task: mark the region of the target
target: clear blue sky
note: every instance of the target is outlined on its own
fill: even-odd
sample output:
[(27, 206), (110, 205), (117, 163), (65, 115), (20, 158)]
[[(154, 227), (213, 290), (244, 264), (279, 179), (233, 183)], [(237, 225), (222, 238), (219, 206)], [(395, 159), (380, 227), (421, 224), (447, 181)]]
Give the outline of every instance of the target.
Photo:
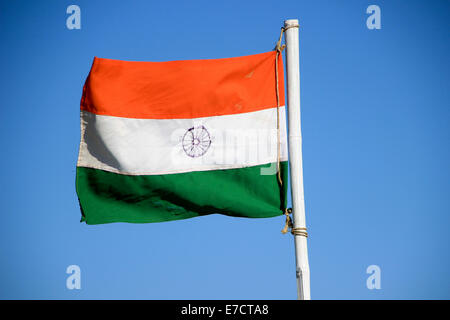
[[(79, 106), (82, 88), (94, 56), (116, 59), (150, 61), (231, 57), (268, 51), (273, 48), (285, 18), (300, 19), (301, 91), (305, 194), (311, 274), (311, 294), (314, 299), (419, 299), (450, 298), (450, 102), (450, 1), (210, 1), (2, 1), (0, 5), (0, 88), (1, 92), (0, 127), (1, 157), (0, 298), (59, 299), (123, 298), (150, 299), (296, 299), (294, 250), (292, 236), (279, 233), (284, 224), (284, 217), (254, 220), (214, 215), (181, 221), (152, 224), (114, 224), (91, 226), (79, 223), (80, 215), (75, 189), (75, 169), (80, 135)], [(372, 3), (381, 7), (382, 30), (367, 30), (365, 10)], [(81, 267), (81, 290), (66, 290), (66, 268), (73, 263)], [(381, 290), (366, 289), (366, 268), (373, 263), (381, 267)], [(81, 30), (68, 30), (66, 8), (73, 3), (81, 7)]]

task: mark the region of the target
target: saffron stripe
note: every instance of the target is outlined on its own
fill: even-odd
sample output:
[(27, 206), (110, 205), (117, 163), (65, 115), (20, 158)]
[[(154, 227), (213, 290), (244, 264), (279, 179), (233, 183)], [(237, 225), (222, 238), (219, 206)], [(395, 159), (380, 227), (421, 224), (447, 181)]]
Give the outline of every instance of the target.
[[(81, 109), (98, 115), (105, 115), (128, 118), (151, 119), (187, 119), (245, 113), (276, 107), (275, 74), (275, 51), (241, 57), (220, 59), (159, 62), (137, 62), (95, 58), (91, 70), (84, 87), (81, 102)], [(284, 82), (280, 80), (280, 105), (284, 105)], [(279, 79), (283, 79), (283, 61), (279, 58)]]

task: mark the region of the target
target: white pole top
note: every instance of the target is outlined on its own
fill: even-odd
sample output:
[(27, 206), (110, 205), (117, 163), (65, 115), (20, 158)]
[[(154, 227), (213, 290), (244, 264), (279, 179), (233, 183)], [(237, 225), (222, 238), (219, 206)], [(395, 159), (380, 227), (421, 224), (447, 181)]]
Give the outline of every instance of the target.
[(299, 24), (298, 19), (288, 19), (290, 20), (285, 20), (284, 25), (285, 23), (285, 27), (291, 26), (295, 26)]

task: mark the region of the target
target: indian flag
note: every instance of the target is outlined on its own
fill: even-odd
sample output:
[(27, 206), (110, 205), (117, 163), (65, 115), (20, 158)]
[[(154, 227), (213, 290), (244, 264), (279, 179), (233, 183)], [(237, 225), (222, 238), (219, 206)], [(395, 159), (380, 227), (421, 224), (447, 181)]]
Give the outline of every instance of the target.
[[(82, 220), (89, 224), (120, 222), (140, 223), (169, 221), (216, 213), (239, 217), (256, 218), (272, 217), (283, 214), (286, 204), (287, 166), (287, 152), (284, 98), (283, 63), (278, 58), (278, 73), (279, 101), (276, 95), (276, 50), (265, 53), (235, 58), (158, 62), (135, 62), (95, 58), (84, 87), (81, 102), (81, 137), (76, 177), (76, 187), (82, 214)], [(277, 177), (277, 161), (284, 184), (280, 184)]]

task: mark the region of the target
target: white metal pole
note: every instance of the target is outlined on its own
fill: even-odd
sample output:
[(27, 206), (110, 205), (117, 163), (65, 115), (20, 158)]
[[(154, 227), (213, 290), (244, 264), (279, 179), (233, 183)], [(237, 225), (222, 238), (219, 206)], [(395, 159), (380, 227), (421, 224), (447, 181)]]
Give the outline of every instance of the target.
[[(291, 188), (293, 212), (293, 230), (306, 230), (303, 179), (302, 152), (301, 123), (300, 112), (300, 81), (299, 58), (299, 31), (297, 19), (285, 20), (286, 63), (287, 65), (287, 91), (288, 113), (289, 135), (289, 148)], [(298, 292), (298, 299), (303, 300), (310, 300), (310, 275), (307, 248), (307, 238), (301, 231), (300, 234), (294, 235), (296, 260), (296, 272)]]

